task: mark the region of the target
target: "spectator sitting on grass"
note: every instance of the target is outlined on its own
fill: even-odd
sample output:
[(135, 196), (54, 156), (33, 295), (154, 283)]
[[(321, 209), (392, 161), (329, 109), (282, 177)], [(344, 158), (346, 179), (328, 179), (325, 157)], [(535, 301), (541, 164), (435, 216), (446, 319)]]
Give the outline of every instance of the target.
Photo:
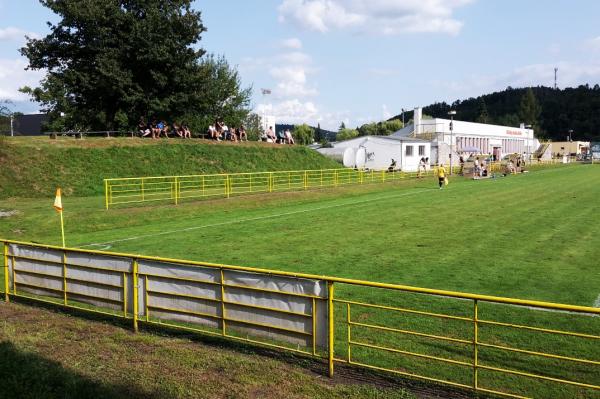
[(222, 123), (222, 135), (221, 139), (224, 140), (230, 140), (230, 134), (229, 127), (224, 123)]
[(295, 144), (294, 140), (291, 133), (289, 129), (286, 129), (284, 133), (285, 138), (285, 142), (292, 145)]
[(182, 126), (181, 124), (181, 129), (183, 137), (184, 138), (190, 138), (192, 137), (190, 128), (186, 122), (183, 122)]
[(277, 138), (274, 131), (272, 126), (271, 125), (266, 133), (267, 141), (268, 142), (275, 143), (277, 142)]
[(151, 134), (152, 133), (151, 126), (145, 122), (144, 118), (142, 117), (139, 122), (138, 125), (138, 129), (141, 136), (141, 137), (145, 137)]
[(244, 125), (240, 125), (240, 128), (238, 129), (239, 139), (241, 142), (245, 138), (246, 141), (248, 141), (247, 137), (247, 133), (246, 133)]
[(183, 132), (181, 126), (175, 122), (173, 122), (171, 130), (178, 136), (182, 138), (183, 136)]
[(215, 127), (215, 125), (209, 125), (208, 130), (208, 134), (210, 139), (215, 140), (217, 140), (217, 131)]

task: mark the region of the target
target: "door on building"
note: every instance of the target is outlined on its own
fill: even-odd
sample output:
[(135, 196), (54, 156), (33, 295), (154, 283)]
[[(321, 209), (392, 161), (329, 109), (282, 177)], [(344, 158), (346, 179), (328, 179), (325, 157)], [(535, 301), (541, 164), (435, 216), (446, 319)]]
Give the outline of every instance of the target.
[(501, 147), (493, 147), (493, 160), (495, 161), (499, 161), (501, 157)]

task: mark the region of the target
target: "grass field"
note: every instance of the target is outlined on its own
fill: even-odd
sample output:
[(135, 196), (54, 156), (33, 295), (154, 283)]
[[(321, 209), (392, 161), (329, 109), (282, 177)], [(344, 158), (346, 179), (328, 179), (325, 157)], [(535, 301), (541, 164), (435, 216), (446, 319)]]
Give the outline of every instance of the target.
[[(443, 190), (439, 190), (432, 179), (375, 185), (354, 186), (316, 191), (261, 195), (206, 201), (104, 210), (101, 197), (64, 198), (67, 244), (72, 246), (292, 271), (474, 293), (597, 307), (600, 290), (600, 275), (595, 257), (600, 247), (600, 224), (596, 223), (600, 210), (600, 169), (596, 164), (545, 169), (522, 175), (479, 181), (455, 179)], [(0, 210), (19, 212), (0, 221), (0, 237), (56, 244), (60, 242), (58, 218), (51, 207), (52, 198), (44, 199), (12, 199), (0, 201)], [(511, 312), (490, 306), (488, 311), (499, 317), (537, 320), (540, 324), (598, 334), (600, 323), (597, 318), (579, 320), (547, 313), (532, 315), (525, 311)], [(439, 303), (423, 304), (409, 295), (395, 296), (383, 291), (362, 292), (351, 287), (340, 287), (340, 296), (391, 305), (405, 304), (438, 309), (457, 306)], [(589, 397), (578, 391), (511, 382), (540, 397)], [(575, 369), (572, 375), (599, 384), (598, 368)], [(458, 335), (466, 333), (448, 324), (435, 324), (416, 320), (433, 333), (455, 329)], [(531, 336), (506, 333), (506, 338), (534, 350)], [(532, 362), (527, 368), (552, 372), (559, 366), (557, 362)], [(593, 343), (579, 347), (578, 352), (598, 359), (600, 350)], [(358, 316), (374, 322), (395, 321), (382, 314), (364, 312)], [(405, 340), (412, 349), (432, 350), (431, 345), (417, 340)], [(385, 366), (389, 361), (366, 351), (357, 354)], [(539, 343), (544, 350), (560, 349), (563, 340)], [(439, 377), (460, 377), (458, 372), (438, 369)], [(436, 353), (453, 352), (452, 347), (433, 347)], [(507, 362), (511, 359), (490, 353), (490, 358)], [(414, 361), (402, 367), (426, 367)], [(336, 342), (336, 351), (343, 355), (345, 348)], [(380, 340), (398, 343), (382, 334)], [(453, 353), (460, 360), (465, 354)]]

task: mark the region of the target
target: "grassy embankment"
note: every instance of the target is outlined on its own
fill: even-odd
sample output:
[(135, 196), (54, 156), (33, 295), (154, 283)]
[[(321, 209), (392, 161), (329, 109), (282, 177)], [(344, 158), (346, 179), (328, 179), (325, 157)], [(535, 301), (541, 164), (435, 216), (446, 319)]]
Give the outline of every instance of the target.
[(334, 168), (341, 167), (338, 163), (302, 146), (285, 146), (254, 142), (234, 143), (218, 143), (202, 140), (160, 140), (121, 138), (98, 138), (79, 140), (68, 138), (50, 139), (46, 137), (7, 138), (0, 135), (0, 198), (17, 197), (51, 197), (57, 186), (62, 187), (66, 195), (79, 196), (92, 196), (102, 194), (104, 178), (123, 177), (186, 175), (193, 174)]

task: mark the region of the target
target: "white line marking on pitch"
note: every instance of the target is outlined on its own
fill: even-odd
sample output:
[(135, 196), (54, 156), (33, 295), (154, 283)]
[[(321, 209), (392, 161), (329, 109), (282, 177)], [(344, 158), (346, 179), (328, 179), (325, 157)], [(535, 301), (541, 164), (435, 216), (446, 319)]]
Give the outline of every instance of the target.
[(229, 221), (199, 226), (195, 226), (177, 230), (164, 231), (155, 233), (129, 237), (121, 239), (98, 243), (92, 243), (79, 246), (81, 248), (88, 247), (108, 246), (103, 249), (108, 249), (115, 243), (130, 241), (158, 236), (184, 232), (208, 228), (247, 222), (270, 219), (280, 217), (329, 209), (345, 206), (358, 205), (371, 202), (408, 196), (422, 193), (432, 191), (432, 189), (426, 189), (428, 190), (423, 190), (400, 194), (363, 200), (346, 203), (293, 211), (277, 214), (256, 217)]
[(593, 305), (593, 307), (598, 308), (600, 308), (600, 294), (599, 294), (595, 301)]
[[(337, 207), (353, 205), (358, 205), (375, 201), (390, 199), (418, 194), (434, 190), (432, 189), (428, 189), (418, 191), (370, 199), (341, 204), (339, 204), (289, 212), (252, 218), (236, 220), (218, 223), (192, 227), (181, 229), (130, 237), (121, 239), (98, 243), (92, 243), (79, 246), (80, 248), (89, 247), (102, 247), (98, 250), (107, 250), (112, 248), (112, 244), (122, 242), (130, 241), (164, 235), (190, 231), (206, 228), (215, 227), (252, 221), (262, 220), (303, 213), (335, 208)], [(555, 171), (555, 169), (551, 169), (547, 170), (537, 171), (539, 172), (544, 172)]]

